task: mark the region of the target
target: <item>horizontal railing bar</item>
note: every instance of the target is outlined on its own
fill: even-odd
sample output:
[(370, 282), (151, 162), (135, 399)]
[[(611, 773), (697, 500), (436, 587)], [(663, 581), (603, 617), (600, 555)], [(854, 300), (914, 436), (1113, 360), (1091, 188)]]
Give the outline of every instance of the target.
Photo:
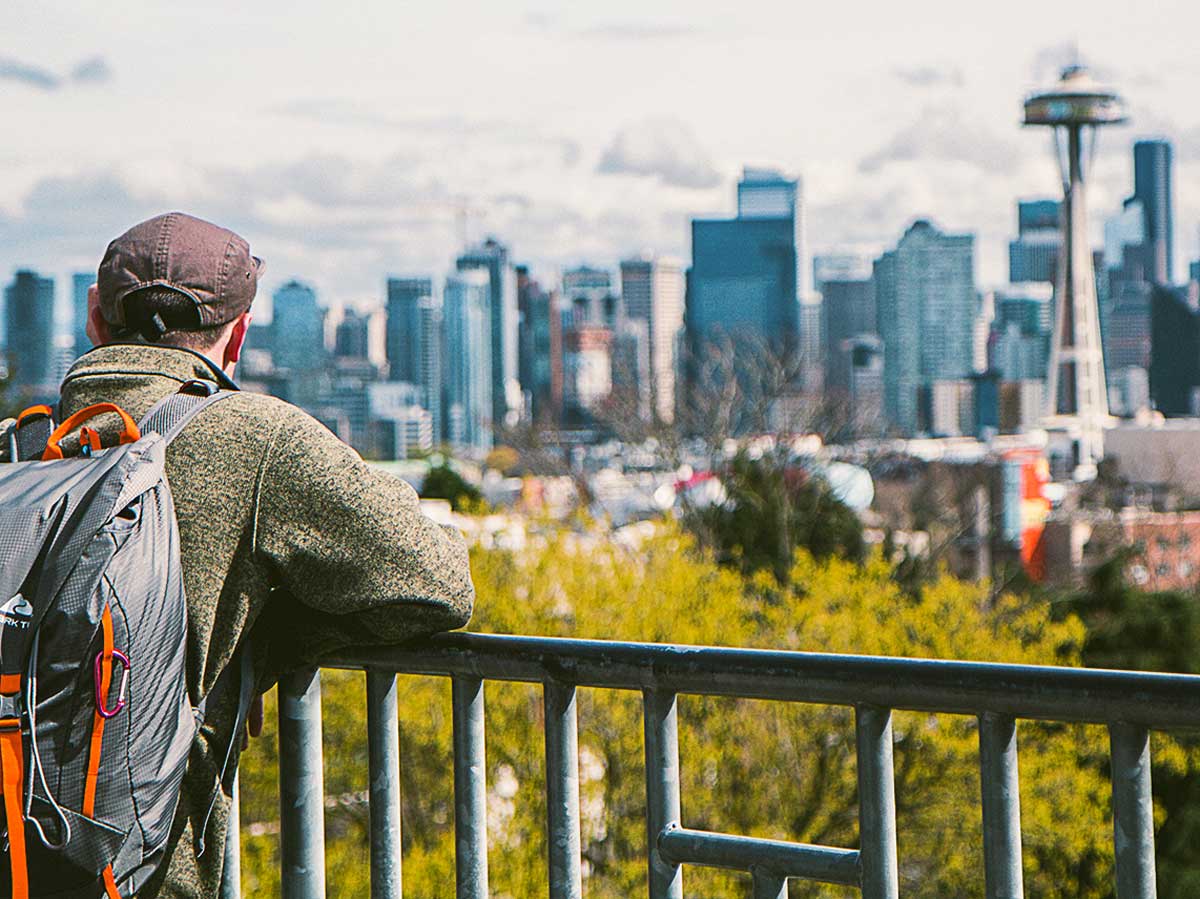
[(861, 876), (858, 851), (853, 850), (724, 834), (674, 827), (663, 830), (658, 839), (659, 851), (675, 864), (691, 864), (745, 871), (765, 871), (782, 878), (793, 877), (834, 884), (859, 886)]
[(496, 680), (542, 682), (548, 678), (576, 686), (642, 690), (651, 688), (673, 692), (844, 705), (866, 704), (895, 709), (977, 715), (987, 712), (1016, 718), (1105, 723), (1116, 721), (1156, 728), (1200, 728), (1200, 676), (1044, 666), (637, 643), (521, 636), (458, 633), (437, 635), (420, 644), (346, 649), (324, 659), (325, 666), (355, 669), (372, 668), (406, 674), (463, 675)]

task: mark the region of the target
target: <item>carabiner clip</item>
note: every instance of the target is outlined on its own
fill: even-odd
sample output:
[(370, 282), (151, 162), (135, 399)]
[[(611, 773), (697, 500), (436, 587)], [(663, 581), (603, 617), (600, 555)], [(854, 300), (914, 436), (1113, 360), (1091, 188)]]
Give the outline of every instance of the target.
[(126, 705), (126, 694), (131, 666), (130, 661), (126, 655), (120, 651), (114, 649), (110, 655), (124, 666), (118, 694), (117, 706), (110, 710), (106, 707), (107, 697), (103, 696), (101, 692), (102, 678), (103, 652), (97, 654), (94, 664), (95, 682), (95, 701), (97, 713), (104, 719), (110, 719), (119, 713)]

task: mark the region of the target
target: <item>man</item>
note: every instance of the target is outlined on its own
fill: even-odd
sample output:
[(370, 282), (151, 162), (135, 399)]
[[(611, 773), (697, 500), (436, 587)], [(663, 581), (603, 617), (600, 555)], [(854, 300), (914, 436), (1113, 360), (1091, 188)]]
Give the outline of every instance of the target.
[[(422, 516), (414, 491), (404, 482), (372, 469), (313, 418), (279, 399), (241, 392), (203, 411), (167, 451), (166, 468), (176, 507), (188, 608), (188, 686), (193, 703), (215, 688), (243, 638), (253, 628), (252, 650), (263, 689), (284, 671), (313, 661), (323, 653), (351, 643), (399, 641), (465, 625), (472, 610), (473, 592), (463, 539)], [(250, 255), (248, 243), (231, 231), (181, 213), (169, 213), (137, 225), (109, 244), (89, 299), (88, 335), (97, 346), (75, 363), (61, 386), (60, 418), (101, 400), (118, 404), (136, 419), (187, 381), (201, 378), (235, 390), (231, 377), (244, 344), (262, 261)], [(203, 836), (204, 853), (196, 855), (209, 798), (236, 720), (237, 689), (217, 688), (190, 757), (168, 859), (138, 899), (218, 896), (229, 799), (222, 794)]]

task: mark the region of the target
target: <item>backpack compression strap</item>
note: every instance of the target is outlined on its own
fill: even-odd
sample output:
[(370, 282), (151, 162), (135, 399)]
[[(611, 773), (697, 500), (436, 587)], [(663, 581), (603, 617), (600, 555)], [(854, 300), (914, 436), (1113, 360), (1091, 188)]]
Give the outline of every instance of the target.
[(3, 791), (4, 818), (8, 835), (11, 875), (12, 899), (29, 899), (28, 872), (23, 811), (24, 801), (24, 755), (20, 716), (17, 711), (20, 692), (20, 675), (5, 675), (0, 678), (0, 704), (7, 713), (0, 720), (0, 787)]

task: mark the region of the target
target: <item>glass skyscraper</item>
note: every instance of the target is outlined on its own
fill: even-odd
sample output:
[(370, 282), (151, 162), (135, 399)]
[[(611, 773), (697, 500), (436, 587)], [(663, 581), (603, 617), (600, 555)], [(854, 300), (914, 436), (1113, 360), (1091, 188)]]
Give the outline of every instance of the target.
[(469, 269), (448, 276), (443, 295), (443, 320), (445, 347), (443, 374), (445, 389), (446, 437), (453, 448), (487, 452), (493, 445), (492, 415), (494, 406), (492, 393), (493, 381), (490, 300), (491, 281), (487, 271)]
[(458, 271), (483, 270), (488, 274), (489, 330), (492, 387), (491, 391), (492, 403), (491, 420), (497, 424), (514, 424), (521, 408), (521, 391), (518, 379), (518, 315), (515, 272), (511, 264), (508, 247), (489, 237), (483, 244), (466, 252), (457, 259)]
[(417, 277), (413, 278), (388, 278), (386, 288), (387, 296), (385, 341), (389, 380), (417, 384), (419, 379), (420, 339), (420, 309), (421, 301), (434, 295), (432, 278)]
[(5, 341), (10, 375), (15, 384), (43, 393), (56, 390), (54, 358), (54, 281), (29, 270), (19, 270), (5, 292)]
[(322, 367), (325, 360), (324, 311), (318, 305), (315, 291), (309, 286), (297, 281), (289, 281), (273, 293), (272, 339), (273, 359), (276, 367), (294, 372), (310, 371)]
[(87, 298), (89, 286), (96, 281), (96, 275), (88, 273), (77, 273), (72, 276), (72, 327), (73, 351), (76, 358), (92, 348), (92, 344), (86, 333), (88, 311)]
[(1173, 244), (1172, 145), (1165, 139), (1139, 140), (1134, 144), (1134, 196), (1141, 204), (1144, 211), (1143, 243), (1145, 247), (1147, 280), (1164, 285), (1170, 285), (1174, 270)]
[(906, 231), (895, 249), (884, 254), (875, 264), (876, 301), (879, 333), (884, 345), (885, 385), (885, 409), (892, 424), (905, 433), (914, 433), (920, 428), (920, 396), (938, 381), (965, 381), (973, 372), (974, 321), (978, 305), (974, 276), (974, 235), (944, 234), (927, 220), (918, 220)]

